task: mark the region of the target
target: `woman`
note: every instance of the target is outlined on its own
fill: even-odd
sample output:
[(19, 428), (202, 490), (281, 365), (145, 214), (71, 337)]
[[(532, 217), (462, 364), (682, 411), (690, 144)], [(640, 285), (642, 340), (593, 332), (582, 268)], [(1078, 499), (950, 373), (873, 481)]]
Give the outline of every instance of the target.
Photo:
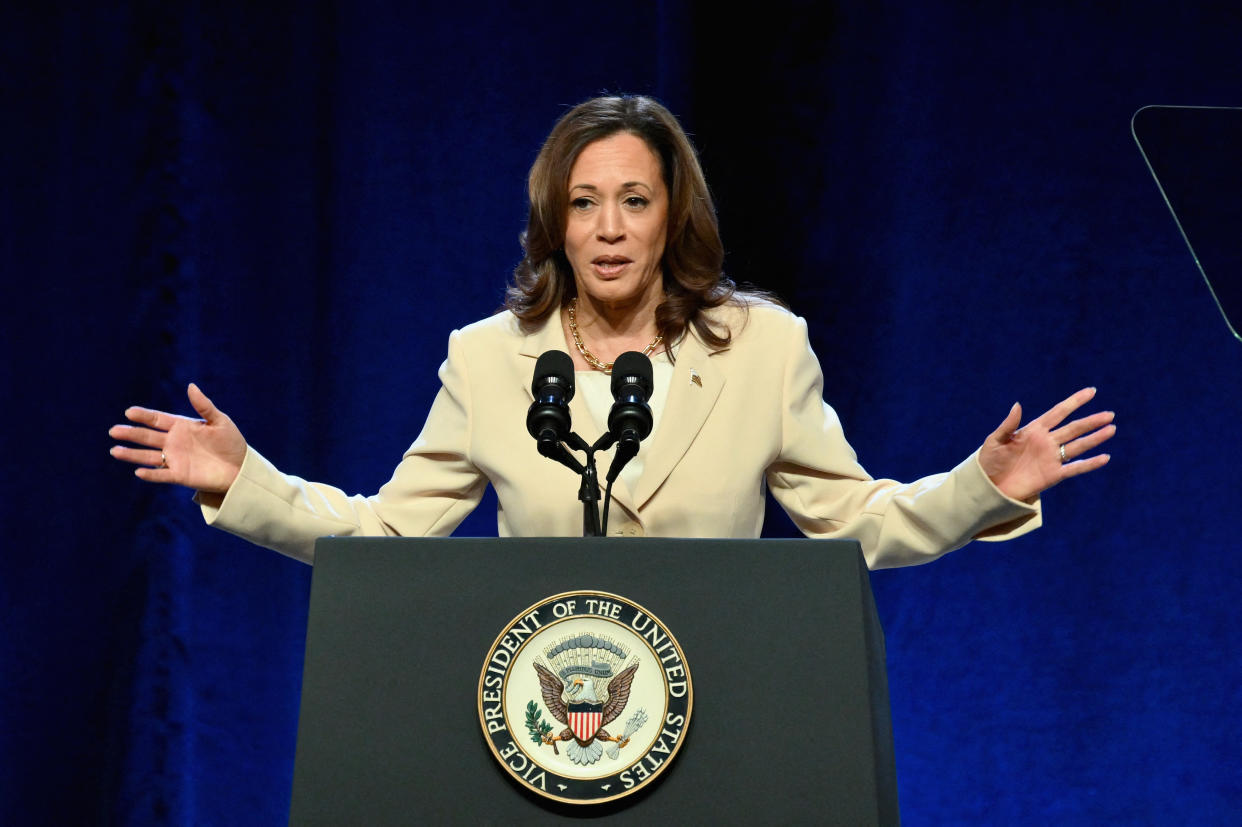
[(235, 425), (193, 384), (188, 395), (201, 421), (136, 407), (125, 411), (132, 424), (112, 427), (111, 436), (143, 447), (114, 446), (113, 456), (138, 465), (139, 478), (193, 487), (208, 522), (309, 563), (315, 538), (329, 534), (446, 535), (476, 506), (488, 481), (498, 490), (500, 535), (571, 536), (582, 532), (576, 476), (539, 456), (524, 420), (535, 359), (548, 349), (566, 350), (576, 363), (579, 391), (570, 406), (576, 429), (589, 438), (602, 431), (609, 403), (606, 372), (618, 354), (636, 349), (654, 357), (653, 432), (615, 487), (610, 535), (758, 537), (767, 486), (809, 537), (857, 537), (872, 568), (926, 562), (976, 537), (1005, 538), (1039, 525), (1038, 494), (1064, 479), (1104, 466), (1108, 455), (1079, 458), (1114, 435), (1111, 411), (1061, 424), (1095, 393), (1085, 388), (1023, 427), (1018, 404), (977, 452), (952, 471), (909, 484), (871, 479), (857, 463), (832, 410), (822, 401), (822, 375), (801, 319), (754, 294), (740, 293), (722, 273), (722, 247), (710, 196), (693, 148), (673, 116), (651, 98), (611, 97), (587, 101), (561, 117), (530, 171), (530, 216), (506, 311), (451, 334), (441, 387), (423, 430), (379, 494), (365, 498), (281, 474), (248, 445)]

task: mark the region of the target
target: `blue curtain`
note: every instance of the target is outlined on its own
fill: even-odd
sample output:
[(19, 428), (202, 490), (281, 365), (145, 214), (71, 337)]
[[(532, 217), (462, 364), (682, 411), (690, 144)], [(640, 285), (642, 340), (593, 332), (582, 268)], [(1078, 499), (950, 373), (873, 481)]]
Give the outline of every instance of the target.
[[(186, 492), (145, 486), (107, 456), (107, 429), (130, 403), (188, 412), (183, 388), (195, 380), (281, 468), (363, 493), (376, 490), (422, 425), (449, 330), (492, 313), (519, 252), (527, 166), (563, 107), (605, 90), (655, 94), (680, 115), (697, 142), (720, 210), (731, 276), (775, 290), (809, 321), (831, 401), (871, 473), (908, 479), (950, 467), (971, 452), (1017, 399), (1033, 415), (1087, 383), (1120, 418), (1110, 467), (1045, 495), (1045, 529), (1002, 546), (976, 544), (928, 567), (877, 573), (873, 579), (887, 640), (901, 806), (906, 823), (1228, 823), (1242, 808), (1238, 530), (1242, 345), (1229, 337), (1127, 130), (1131, 113), (1146, 103), (1242, 104), (1242, 12), (1210, 1), (1175, 4), (788, 3), (729, 18), (714, 4), (670, 1), (635, 8), (560, 3), (531, 9), (316, 2), (245, 6), (145, 2), (0, 10), (0, 264), (6, 289), (0, 370), (6, 425), (0, 623), (0, 823), (281, 824), (287, 817), (310, 569), (204, 527)], [(458, 533), (495, 534), (494, 501), (487, 501)], [(790, 523), (774, 511), (766, 532), (790, 536)]]

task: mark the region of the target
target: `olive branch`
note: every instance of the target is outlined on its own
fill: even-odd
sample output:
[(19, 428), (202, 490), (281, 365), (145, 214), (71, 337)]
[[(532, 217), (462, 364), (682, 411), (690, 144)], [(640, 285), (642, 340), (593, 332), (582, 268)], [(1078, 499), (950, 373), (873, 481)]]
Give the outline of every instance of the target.
[(534, 743), (540, 744), (544, 743), (544, 737), (552, 732), (553, 726), (542, 720), (542, 716), (534, 700), (528, 702), (526, 709), (525, 723)]

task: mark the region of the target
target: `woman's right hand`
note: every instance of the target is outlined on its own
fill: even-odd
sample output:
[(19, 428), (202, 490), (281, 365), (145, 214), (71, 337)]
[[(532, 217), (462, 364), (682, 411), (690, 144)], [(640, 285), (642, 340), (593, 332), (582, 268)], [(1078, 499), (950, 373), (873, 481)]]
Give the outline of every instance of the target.
[(138, 448), (122, 445), (114, 445), (109, 453), (119, 460), (140, 466), (135, 471), (136, 476), (150, 482), (179, 484), (205, 493), (224, 495), (236, 479), (246, 454), (247, 445), (240, 431), (228, 416), (219, 411), (194, 383), (190, 383), (187, 393), (190, 403), (203, 419), (195, 419), (139, 407), (127, 408), (124, 416), (135, 425), (115, 425), (108, 431), (111, 438), (144, 447)]

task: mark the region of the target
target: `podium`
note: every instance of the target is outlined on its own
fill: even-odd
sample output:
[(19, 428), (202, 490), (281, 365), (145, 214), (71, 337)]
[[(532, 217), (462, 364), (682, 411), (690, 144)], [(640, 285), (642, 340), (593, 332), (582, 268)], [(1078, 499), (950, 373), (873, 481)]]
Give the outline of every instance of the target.
[[(813, 823), (863, 825), (899, 823), (883, 641), (864, 562), (856, 542), (793, 540), (323, 538), (316, 545), (290, 820), (293, 825), (470, 823), (533, 824), (599, 818), (618, 823)], [(490, 750), (479, 722), (479, 676), (499, 632), (520, 612), (550, 595), (592, 589), (620, 595), (650, 610), (679, 641), (693, 681), (693, 710), (680, 750), (663, 774), (632, 795), (602, 804), (566, 804), (539, 797), (508, 776)]]

